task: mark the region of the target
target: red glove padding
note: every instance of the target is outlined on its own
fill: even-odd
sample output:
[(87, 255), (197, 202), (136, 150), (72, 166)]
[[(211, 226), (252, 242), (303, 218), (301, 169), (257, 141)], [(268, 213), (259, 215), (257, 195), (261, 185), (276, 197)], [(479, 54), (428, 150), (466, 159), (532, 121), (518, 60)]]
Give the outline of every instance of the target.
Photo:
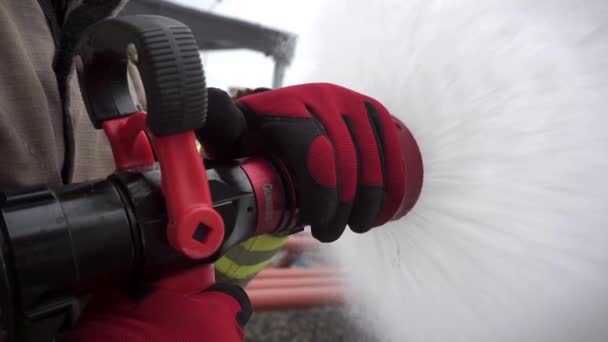
[(240, 98), (236, 104), (225, 92), (218, 89), (208, 88), (208, 113), (206, 125), (197, 133), (204, 146), (216, 159), (241, 157), (263, 154), (274, 154), (288, 167), (295, 180), (300, 220), (307, 225), (311, 225), (312, 234), (321, 241), (328, 242), (336, 240), (343, 232), (347, 224), (356, 232), (365, 232), (374, 227), (384, 224), (393, 217), (402, 201), (405, 189), (405, 170), (402, 150), (395, 121), (384, 106), (373, 98), (336, 85), (323, 83), (319, 84), (306, 84), (259, 92)]
[(244, 337), (243, 327), (251, 316), (251, 307), (246, 293), (239, 286), (224, 284), (217, 284), (204, 291), (195, 294), (187, 295), (166, 289), (156, 290), (137, 301), (118, 290), (95, 296), (87, 306), (86, 310), (74, 329), (68, 332), (61, 340), (71, 342), (113, 342), (117, 341), (142, 342), (208, 342), (230, 342), (243, 341)]

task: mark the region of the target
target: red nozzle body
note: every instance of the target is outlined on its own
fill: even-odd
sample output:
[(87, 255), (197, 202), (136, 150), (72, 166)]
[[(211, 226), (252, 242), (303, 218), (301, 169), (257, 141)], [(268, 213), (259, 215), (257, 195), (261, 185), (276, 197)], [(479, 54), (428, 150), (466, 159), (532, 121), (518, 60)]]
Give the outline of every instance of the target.
[(403, 198), (398, 209), (390, 221), (396, 220), (407, 214), (415, 205), (420, 195), (423, 182), (423, 163), (421, 153), (418, 145), (414, 137), (408, 128), (398, 119), (393, 117), (396, 126), (399, 131), (399, 137), (402, 149), (405, 175), (405, 189)]

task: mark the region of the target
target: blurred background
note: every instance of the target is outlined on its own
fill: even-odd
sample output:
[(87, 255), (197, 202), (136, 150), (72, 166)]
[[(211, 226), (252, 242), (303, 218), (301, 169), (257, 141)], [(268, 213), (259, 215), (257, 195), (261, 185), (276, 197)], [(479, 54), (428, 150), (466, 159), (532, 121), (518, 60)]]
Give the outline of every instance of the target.
[[(298, 40), (294, 47), (294, 55), (284, 77), (283, 84), (293, 84), (306, 75), (308, 69), (314, 66), (314, 61), (309, 58), (306, 52), (297, 48), (301, 43), (302, 39), (312, 27), (320, 5), (325, 0), (293, 0), (289, 1), (273, 0), (177, 0), (173, 2), (230, 18), (239, 19), (291, 35)], [(246, 49), (235, 49), (230, 51), (203, 52), (203, 62), (207, 68), (208, 81), (211, 86), (227, 89), (231, 87), (271, 87), (274, 64), (272, 57), (259, 52)]]
[[(323, 0), (170, 0), (131, 0), (121, 14), (156, 14), (174, 18), (188, 25), (196, 36), (200, 48), (208, 86), (220, 88), (235, 94), (238, 90), (261, 87), (277, 87), (301, 82), (315, 65), (316, 61), (305, 50), (300, 48), (302, 40), (315, 25), (315, 17)], [(354, 342), (377, 341), (363, 330), (364, 322), (357, 320), (352, 308), (345, 307), (343, 283), (338, 269), (323, 257), (320, 246), (307, 232), (291, 237), (269, 266), (250, 281), (246, 288), (256, 311), (247, 327), (246, 338), (247, 342), (278, 341), (350, 341)]]
[[(125, 10), (126, 13), (154, 13), (172, 17), (184, 22), (194, 30), (202, 48), (201, 55), (205, 66), (209, 85), (225, 89), (233, 87), (268, 87), (273, 85), (273, 77), (277, 63), (286, 67), (283, 83), (290, 84), (303, 77), (314, 64), (305, 51), (298, 49), (298, 42), (314, 25), (315, 16), (324, 0), (296, 0), (290, 1), (266, 0), (137, 0), (130, 2)], [(279, 49), (285, 49), (285, 56), (280, 56)], [(288, 42), (289, 38), (295, 41)]]

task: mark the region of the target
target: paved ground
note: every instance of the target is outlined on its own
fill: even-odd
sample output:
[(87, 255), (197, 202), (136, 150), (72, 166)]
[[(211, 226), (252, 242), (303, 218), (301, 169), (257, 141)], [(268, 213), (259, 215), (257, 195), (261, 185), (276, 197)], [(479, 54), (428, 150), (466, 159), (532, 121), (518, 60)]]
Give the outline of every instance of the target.
[(381, 342), (371, 337), (362, 328), (362, 323), (346, 318), (345, 309), (340, 306), (328, 306), (307, 310), (300, 310), (254, 313), (246, 329), (247, 336), (245, 342), (314, 342)]

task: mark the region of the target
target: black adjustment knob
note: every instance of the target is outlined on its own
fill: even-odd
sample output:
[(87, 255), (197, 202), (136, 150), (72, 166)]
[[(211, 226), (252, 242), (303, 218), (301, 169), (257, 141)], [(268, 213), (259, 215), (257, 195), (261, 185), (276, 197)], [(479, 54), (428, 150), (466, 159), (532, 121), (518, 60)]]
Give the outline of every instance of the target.
[(207, 100), (204, 74), (196, 41), (190, 29), (182, 23), (166, 17), (150, 15), (138, 15), (107, 19), (92, 26), (84, 32), (76, 51), (81, 90), (92, 122), (96, 128), (100, 128), (103, 121), (129, 115), (138, 111), (129, 90), (127, 71), (129, 60), (137, 66), (145, 89), (148, 117), (148, 127), (154, 135), (165, 136), (198, 129), (203, 126), (206, 118)]

